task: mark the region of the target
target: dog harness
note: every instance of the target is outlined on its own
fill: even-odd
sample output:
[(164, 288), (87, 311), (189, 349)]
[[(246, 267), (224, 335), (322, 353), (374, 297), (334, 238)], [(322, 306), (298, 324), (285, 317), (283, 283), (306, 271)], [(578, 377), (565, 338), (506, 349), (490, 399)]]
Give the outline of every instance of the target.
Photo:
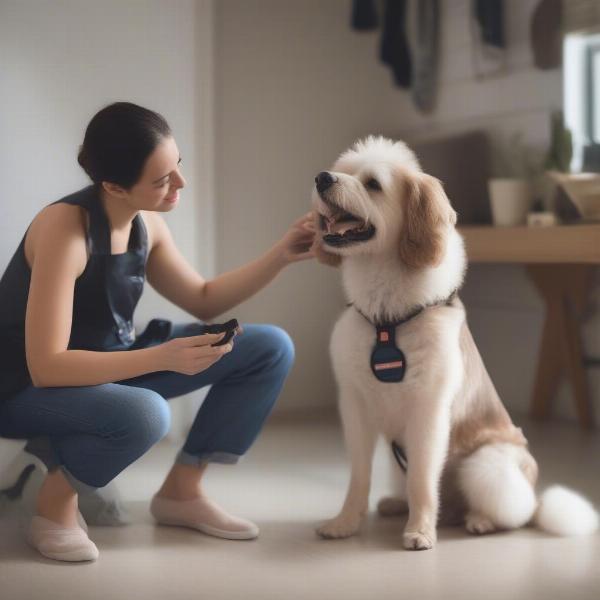
[[(353, 307), (376, 328), (376, 340), (370, 358), (371, 369), (374, 375), (378, 380), (387, 383), (403, 381), (407, 366), (405, 355), (396, 345), (395, 340), (396, 327), (409, 321), (421, 313), (424, 309), (436, 306), (451, 305), (457, 293), (458, 287), (443, 301), (421, 306), (414, 309), (401, 319), (395, 321), (373, 322), (357, 308)], [(394, 457), (401, 469), (407, 473), (408, 461), (404, 449), (393, 440), (391, 446)], [(353, 302), (346, 305), (353, 306)]]
[[(406, 358), (401, 349), (396, 346), (395, 338), (396, 328), (417, 316), (426, 308), (443, 305), (450, 305), (459, 290), (455, 289), (446, 299), (440, 302), (420, 306), (414, 309), (402, 318), (394, 321), (373, 322), (361, 311), (355, 305), (354, 307), (360, 314), (376, 328), (376, 338), (370, 359), (371, 370), (376, 378), (384, 383), (401, 382), (404, 377), (407, 366)], [(346, 305), (353, 306), (353, 302)]]

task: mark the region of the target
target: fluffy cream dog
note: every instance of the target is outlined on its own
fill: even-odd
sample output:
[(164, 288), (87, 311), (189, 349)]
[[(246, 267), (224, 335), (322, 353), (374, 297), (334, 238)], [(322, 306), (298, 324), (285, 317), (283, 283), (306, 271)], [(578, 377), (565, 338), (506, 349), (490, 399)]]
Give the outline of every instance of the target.
[[(355, 534), (367, 509), (374, 447), (379, 434), (403, 449), (408, 463), (406, 478), (398, 467), (398, 495), (381, 500), (378, 510), (384, 514), (410, 513), (403, 537), (405, 549), (431, 549), (436, 542), (436, 525), (464, 523), (469, 532), (478, 534), (521, 527), (531, 522), (548, 531), (563, 534), (587, 534), (597, 529), (598, 517), (592, 506), (579, 495), (556, 485), (538, 498), (535, 492), (538, 469), (521, 429), (514, 426), (492, 383), (468, 328), (464, 306), (456, 294), (463, 281), (467, 263), (462, 238), (455, 228), (456, 215), (438, 180), (421, 172), (417, 158), (405, 144), (372, 137), (358, 143), (341, 155), (331, 170), (318, 174), (312, 200), (318, 233), (316, 243), (317, 256), (322, 262), (340, 266), (349, 305), (336, 323), (331, 340), (330, 351), (339, 393), (339, 407), (352, 468), (349, 488), (340, 514), (316, 530), (324, 538), (343, 538)], [(395, 343), (405, 356), (372, 367), (371, 357), (377, 334), (375, 324), (409, 318), (395, 328)], [(377, 374), (401, 369), (405, 369), (402, 381), (381, 381)]]

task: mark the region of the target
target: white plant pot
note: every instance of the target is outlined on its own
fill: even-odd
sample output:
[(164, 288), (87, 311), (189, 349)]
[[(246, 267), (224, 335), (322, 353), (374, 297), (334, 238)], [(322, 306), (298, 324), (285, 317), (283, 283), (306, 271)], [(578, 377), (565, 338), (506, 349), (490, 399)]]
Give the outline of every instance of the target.
[(531, 207), (533, 199), (533, 189), (530, 182), (523, 179), (495, 178), (488, 181), (488, 186), (492, 216), (494, 225), (499, 226), (517, 226), (526, 224), (527, 215)]

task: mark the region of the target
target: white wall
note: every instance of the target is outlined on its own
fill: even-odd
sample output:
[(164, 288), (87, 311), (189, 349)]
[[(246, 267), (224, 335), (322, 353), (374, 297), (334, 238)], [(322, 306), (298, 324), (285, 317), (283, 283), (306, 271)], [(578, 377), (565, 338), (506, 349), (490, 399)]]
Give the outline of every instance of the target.
[[(217, 189), (217, 252), (219, 272), (226, 271), (260, 255), (281, 237), (293, 221), (310, 209), (310, 193), (316, 173), (325, 168), (358, 136), (389, 129), (389, 115), (382, 113), (380, 97), (392, 93), (388, 72), (375, 61), (376, 35), (358, 35), (349, 29), (350, 1), (222, 0), (216, 5)], [(295, 340), (297, 357), (276, 410), (299, 410), (335, 404), (335, 393), (327, 350), (332, 323), (344, 305), (338, 271), (310, 262), (291, 265), (271, 285), (229, 314), (247, 322), (271, 322), (284, 327)]]
[[(160, 112), (169, 122), (184, 160), (183, 169), (188, 183), (177, 209), (165, 215), (181, 251), (192, 264), (208, 277), (214, 274), (213, 153), (212, 76), (212, 0), (127, 0), (84, 0), (54, 0), (50, 2), (26, 0), (3, 0), (0, 4), (0, 172), (2, 195), (0, 202), (0, 273), (4, 270), (32, 218), (44, 205), (90, 183), (77, 163), (76, 156), (87, 124), (95, 112), (108, 103), (120, 100), (132, 101)], [(136, 315), (136, 328), (142, 328), (151, 317), (160, 316), (177, 320), (194, 320), (191, 316), (164, 300), (147, 285)], [(179, 399), (173, 403), (174, 434), (181, 430), (186, 401)]]

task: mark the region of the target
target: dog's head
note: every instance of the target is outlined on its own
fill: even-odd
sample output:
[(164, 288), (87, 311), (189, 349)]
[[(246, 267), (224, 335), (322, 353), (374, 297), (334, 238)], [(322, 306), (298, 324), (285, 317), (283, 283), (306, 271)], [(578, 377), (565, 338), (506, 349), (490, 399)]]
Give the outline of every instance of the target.
[(447, 236), (456, 223), (456, 216), (439, 180), (423, 173), (416, 157), (406, 144), (381, 137), (370, 137), (356, 143), (339, 157), (331, 170), (321, 172), (316, 176), (312, 199), (317, 233), (315, 248), (317, 258), (326, 264), (339, 265), (343, 258), (361, 254), (375, 254), (396, 252), (406, 268), (415, 269), (438, 265), (444, 256)]

